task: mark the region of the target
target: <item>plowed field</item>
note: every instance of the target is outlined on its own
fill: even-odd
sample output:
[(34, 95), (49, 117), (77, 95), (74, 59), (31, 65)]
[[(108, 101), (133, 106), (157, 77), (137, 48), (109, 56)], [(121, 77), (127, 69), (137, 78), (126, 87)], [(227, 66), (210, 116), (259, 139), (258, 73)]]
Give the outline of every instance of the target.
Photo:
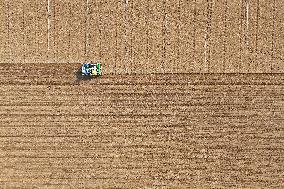
[[(284, 45), (284, 0), (191, 0), (119, 0), (0, 0), (0, 188), (75, 188), (179, 188), (284, 188)], [(102, 61), (104, 76), (91, 80), (78, 80), (75, 73), (83, 61)]]
[(100, 78), (78, 82), (74, 73), (79, 65), (67, 64), (60, 69), (57, 64), (25, 64), (15, 68), (14, 64), (0, 64), (0, 188), (195, 188), (283, 188), (284, 135), (284, 74), (196, 74), (114, 75), (105, 75)]

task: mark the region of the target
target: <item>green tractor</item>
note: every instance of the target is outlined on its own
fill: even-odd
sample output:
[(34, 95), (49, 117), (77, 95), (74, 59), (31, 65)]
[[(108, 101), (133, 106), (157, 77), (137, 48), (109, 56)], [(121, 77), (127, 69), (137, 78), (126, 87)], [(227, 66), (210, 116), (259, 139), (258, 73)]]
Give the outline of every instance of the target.
[(94, 63), (90, 62), (92, 63), (83, 63), (82, 67), (81, 68), (81, 75), (84, 76), (94, 77), (95, 76), (101, 76), (102, 74), (102, 70), (101, 63)]

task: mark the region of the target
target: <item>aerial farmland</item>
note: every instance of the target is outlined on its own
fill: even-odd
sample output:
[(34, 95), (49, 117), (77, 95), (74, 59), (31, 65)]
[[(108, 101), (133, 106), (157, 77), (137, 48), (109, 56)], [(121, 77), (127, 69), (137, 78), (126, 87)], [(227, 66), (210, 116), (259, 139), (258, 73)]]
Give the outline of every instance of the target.
[[(284, 188), (284, 148), (284, 1), (277, 0), (110, 0), (0, 0), (0, 188), (185, 188)], [(94, 61), (91, 72), (86, 71), (84, 66)], [(87, 80), (84, 74), (90, 74)]]

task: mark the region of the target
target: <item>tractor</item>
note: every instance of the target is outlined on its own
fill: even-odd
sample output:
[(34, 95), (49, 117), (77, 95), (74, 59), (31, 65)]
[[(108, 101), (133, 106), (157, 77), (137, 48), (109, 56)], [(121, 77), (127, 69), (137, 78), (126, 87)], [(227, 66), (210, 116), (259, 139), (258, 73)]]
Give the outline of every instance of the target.
[(101, 68), (101, 63), (96, 63), (90, 62), (92, 63), (83, 63), (81, 67), (81, 75), (83, 76), (92, 77), (96, 76), (100, 76), (102, 75)]

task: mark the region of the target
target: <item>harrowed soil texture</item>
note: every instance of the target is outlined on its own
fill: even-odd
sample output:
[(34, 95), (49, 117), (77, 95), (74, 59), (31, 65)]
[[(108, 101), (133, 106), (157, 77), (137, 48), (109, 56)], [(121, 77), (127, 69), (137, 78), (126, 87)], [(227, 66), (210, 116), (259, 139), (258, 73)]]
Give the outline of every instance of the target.
[(147, 188), (280, 188), (284, 186), (283, 177), (283, 168), (284, 76), (280, 74), (193, 74), (107, 75), (89, 80), (77, 80), (76, 71), (81, 64), (61, 64), (62, 69), (58, 69), (59, 64), (0, 64), (0, 168), (0, 188)]

